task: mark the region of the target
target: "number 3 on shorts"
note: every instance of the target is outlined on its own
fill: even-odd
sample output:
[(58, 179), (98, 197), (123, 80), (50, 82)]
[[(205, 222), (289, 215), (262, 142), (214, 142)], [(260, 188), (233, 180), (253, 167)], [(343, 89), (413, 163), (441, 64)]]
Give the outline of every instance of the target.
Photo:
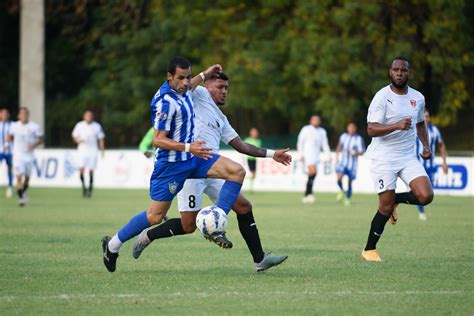
[(383, 179), (380, 179), (378, 180), (379, 184), (379, 189), (383, 189), (384, 188), (384, 184)]

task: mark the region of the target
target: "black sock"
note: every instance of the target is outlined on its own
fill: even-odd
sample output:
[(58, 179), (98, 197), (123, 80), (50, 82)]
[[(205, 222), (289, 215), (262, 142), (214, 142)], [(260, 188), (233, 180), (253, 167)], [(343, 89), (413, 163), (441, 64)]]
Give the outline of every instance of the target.
[(396, 193), (395, 198), (395, 204), (401, 204), (399, 203), (418, 205), (422, 205), (422, 204), (416, 197), (411, 190), (410, 192), (398, 193)]
[(313, 193), (313, 186), (316, 175), (312, 175), (314, 176), (308, 176), (308, 179), (306, 187), (305, 196), (307, 196)]
[(181, 223), (181, 219), (177, 218), (172, 218), (161, 224), (151, 229), (147, 232), (147, 235), (151, 241), (152, 240), (163, 238), (171, 237), (173, 236), (184, 235), (185, 233)]
[(237, 215), (238, 223), (240, 232), (246, 243), (255, 263), (261, 262), (263, 260), (264, 254), (261, 243), (257, 227), (252, 212), (244, 215)]
[(84, 175), (82, 174), (80, 174), (80, 179), (82, 184), (82, 188), (85, 190)]
[(17, 189), (17, 193), (19, 198), (22, 198), (23, 196), (24, 190), (22, 189)]
[(26, 192), (29, 186), (29, 184), (24, 184), (23, 189), (23, 194)]
[(384, 227), (389, 218), (377, 211), (372, 221), (367, 243), (365, 250), (372, 250), (376, 249), (376, 245), (380, 238), (384, 230)]
[(90, 175), (89, 188), (89, 192), (91, 192), (93, 188), (93, 174), (91, 171)]

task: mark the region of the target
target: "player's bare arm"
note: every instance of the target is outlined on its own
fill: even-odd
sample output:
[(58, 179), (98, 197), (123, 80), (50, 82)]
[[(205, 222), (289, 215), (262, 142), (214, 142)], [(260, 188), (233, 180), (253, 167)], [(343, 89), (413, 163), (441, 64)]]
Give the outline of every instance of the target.
[[(243, 142), (240, 137), (236, 137), (228, 143), (240, 153), (255, 157), (267, 157), (267, 153), (268, 149), (261, 148), (247, 143)], [(287, 153), (289, 150), (288, 148), (286, 149), (275, 150), (274, 154), (272, 158), (276, 161), (286, 166), (290, 164), (292, 160), (292, 156)]]
[(105, 151), (105, 143), (104, 138), (100, 138), (99, 141), (99, 145), (101, 152), (102, 157), (104, 157)]
[[(167, 137), (168, 131), (163, 131), (165, 130), (160, 131), (155, 129), (153, 139), (153, 145), (158, 148), (169, 150), (178, 151), (186, 151), (186, 144), (184, 143), (178, 142)], [(190, 144), (189, 148), (189, 152), (191, 152), (194, 156), (205, 159), (212, 158), (213, 156), (211, 149), (204, 146), (204, 142), (200, 141), (195, 141), (194, 143)]]
[(411, 123), (411, 118), (405, 118), (401, 120), (400, 121), (393, 124), (383, 124), (375, 122), (372, 122), (368, 123), (368, 129), (367, 127), (368, 135), (371, 137), (378, 137), (387, 135), (393, 132), (393, 131), (400, 130), (405, 131), (410, 129), (411, 127), (412, 121)]
[(191, 88), (194, 92), (195, 89), (201, 82), (210, 77), (211, 74), (215, 72), (222, 72), (222, 68), (221, 65), (217, 64), (214, 64), (204, 71), (195, 76), (191, 79)]
[(446, 158), (447, 156), (447, 152), (445, 143), (442, 141), (438, 144), (438, 148), (440, 152), (442, 159), (442, 168), (444, 173), (447, 174), (448, 172), (448, 167)]
[(423, 146), (423, 151), (420, 155), (425, 161), (431, 157), (431, 150), (430, 150), (428, 133), (425, 121), (420, 122), (416, 124), (417, 135), (421, 142)]

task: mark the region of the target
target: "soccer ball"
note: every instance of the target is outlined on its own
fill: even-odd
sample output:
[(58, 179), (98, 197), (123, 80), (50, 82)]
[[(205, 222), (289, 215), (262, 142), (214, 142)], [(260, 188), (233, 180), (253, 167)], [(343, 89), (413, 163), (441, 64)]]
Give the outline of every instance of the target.
[(197, 214), (196, 221), (196, 227), (205, 235), (210, 235), (222, 233), (226, 231), (227, 221), (227, 216), (225, 212), (220, 208), (216, 206), (209, 206), (204, 208)]

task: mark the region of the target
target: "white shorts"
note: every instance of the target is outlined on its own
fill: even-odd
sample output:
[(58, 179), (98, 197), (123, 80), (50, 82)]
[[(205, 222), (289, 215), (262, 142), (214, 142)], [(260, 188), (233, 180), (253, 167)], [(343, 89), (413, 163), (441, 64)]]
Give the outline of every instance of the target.
[(375, 192), (380, 193), (390, 190), (395, 190), (397, 179), (399, 176), (403, 182), (409, 187), (410, 182), (416, 178), (423, 176), (428, 177), (428, 176), (422, 164), (414, 157), (402, 161), (390, 162), (375, 160), (372, 161), (371, 166), (371, 173), (374, 184)]
[(204, 192), (210, 199), (214, 203), (216, 203), (221, 189), (225, 181), (226, 180), (220, 179), (190, 179), (186, 180), (182, 189), (178, 194), (178, 208), (179, 212), (193, 211), (197, 211), (202, 209), (202, 196)]
[(35, 158), (32, 156), (22, 157), (17, 154), (13, 156), (13, 165), (14, 171), (16, 175), (23, 175), (29, 177), (31, 176), (31, 173), (34, 167)]
[(320, 160), (320, 154), (318, 153), (306, 152), (304, 155), (304, 162), (305, 170), (309, 167), (307, 166), (313, 165), (317, 166), (319, 164)]
[(86, 168), (91, 170), (95, 169), (97, 164), (98, 152), (96, 151), (88, 151), (86, 152), (78, 151), (77, 161), (79, 169), (80, 168)]

